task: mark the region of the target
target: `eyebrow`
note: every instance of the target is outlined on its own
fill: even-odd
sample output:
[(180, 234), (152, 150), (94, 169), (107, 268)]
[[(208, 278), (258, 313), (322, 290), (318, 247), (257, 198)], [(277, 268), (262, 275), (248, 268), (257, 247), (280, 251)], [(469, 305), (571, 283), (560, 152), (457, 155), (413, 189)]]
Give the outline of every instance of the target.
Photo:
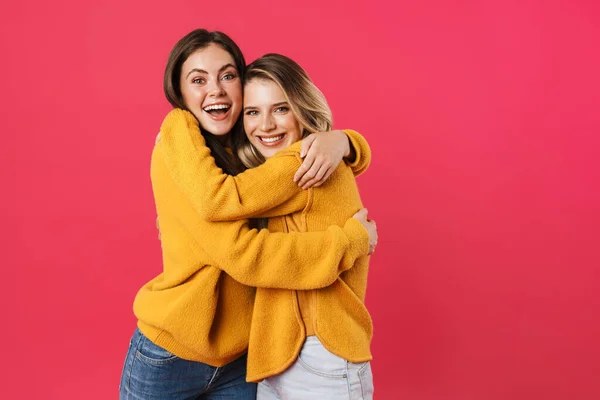
[[(284, 101), (282, 102), (276, 103), (271, 106), (272, 107), (278, 107), (284, 105), (288, 105), (290, 104), (286, 101)], [(254, 109), (259, 108), (255, 106), (248, 106), (243, 108), (245, 109), (243, 110)]]
[[(208, 74), (208, 72), (204, 70), (198, 68), (194, 68), (186, 75), (186, 79), (191, 74), (194, 72), (202, 73), (204, 74)], [(231, 67), (237, 70), (236, 66), (230, 63), (224, 65), (219, 69), (218, 73), (220, 73), (227, 69)]]

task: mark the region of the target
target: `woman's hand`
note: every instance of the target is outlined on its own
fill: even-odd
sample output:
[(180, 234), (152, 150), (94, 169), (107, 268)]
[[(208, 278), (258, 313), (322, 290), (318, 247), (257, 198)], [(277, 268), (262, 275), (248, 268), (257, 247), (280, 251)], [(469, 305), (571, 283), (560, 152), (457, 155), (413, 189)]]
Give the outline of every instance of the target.
[(359, 221), (363, 225), (367, 231), (369, 235), (369, 255), (373, 253), (378, 241), (378, 237), (376, 225), (375, 221), (368, 219), (367, 216), (368, 212), (366, 208), (363, 208), (357, 212), (353, 217)]
[(305, 160), (294, 176), (294, 180), (303, 189), (320, 186), (328, 179), (343, 158), (350, 155), (350, 143), (346, 134), (340, 130), (327, 132), (315, 133), (303, 139), (301, 146), (301, 156)]

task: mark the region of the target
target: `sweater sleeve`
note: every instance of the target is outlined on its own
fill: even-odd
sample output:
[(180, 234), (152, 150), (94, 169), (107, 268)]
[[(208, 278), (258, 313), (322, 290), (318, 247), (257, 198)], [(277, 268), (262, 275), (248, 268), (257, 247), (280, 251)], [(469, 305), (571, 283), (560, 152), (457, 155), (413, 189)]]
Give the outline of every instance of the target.
[(268, 217), (286, 215), (304, 209), (308, 202), (308, 191), (302, 190), (293, 180), (293, 176), (301, 164), (298, 152), (285, 150), (270, 158), (263, 164), (255, 168), (249, 169), (235, 176), (227, 175), (217, 166), (201, 133), (198, 123), (193, 115), (187, 111), (175, 109), (168, 114), (162, 124), (160, 133), (161, 137), (157, 145), (163, 156), (168, 169), (177, 186), (201, 217), (210, 221), (228, 221), (256, 217)]
[(371, 150), (369, 144), (363, 136), (354, 130), (346, 129), (344, 131), (348, 137), (355, 152), (355, 156), (354, 160), (346, 160), (346, 162), (351, 168), (355, 176), (359, 176), (367, 170), (371, 161)]
[[(222, 270), (240, 283), (253, 287), (307, 290), (325, 287), (333, 283), (342, 272), (351, 268), (358, 258), (368, 253), (368, 233), (357, 219), (352, 218), (347, 221), (344, 227), (332, 226), (325, 231), (301, 233), (273, 233), (266, 230), (249, 229), (248, 220), (221, 222), (198, 221), (198, 218), (190, 218), (189, 212), (195, 212), (186, 202), (185, 196), (174, 196), (174, 184), (161, 152), (155, 148), (152, 159), (151, 177), (160, 220), (165, 213), (179, 221), (193, 238), (195, 245), (212, 265)], [(190, 276), (206, 265), (200, 263), (183, 267), (189, 269), (183, 273)]]

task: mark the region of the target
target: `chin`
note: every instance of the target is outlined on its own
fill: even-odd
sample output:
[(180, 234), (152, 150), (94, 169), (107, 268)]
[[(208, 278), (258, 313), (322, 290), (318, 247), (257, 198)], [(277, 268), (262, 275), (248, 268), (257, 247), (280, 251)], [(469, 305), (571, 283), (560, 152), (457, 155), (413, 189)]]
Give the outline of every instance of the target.
[(219, 131), (215, 133), (211, 132), (210, 133), (214, 136), (222, 137), (227, 136), (230, 131), (231, 130), (226, 130), (228, 131), (222, 131), (224, 132)]
[(202, 124), (203, 129), (208, 132), (215, 136), (223, 136), (228, 134), (233, 128), (233, 124), (217, 124), (219, 125), (211, 124)]
[(273, 157), (279, 150), (270, 149), (266, 149), (268, 150), (259, 151), (263, 156), (266, 159)]

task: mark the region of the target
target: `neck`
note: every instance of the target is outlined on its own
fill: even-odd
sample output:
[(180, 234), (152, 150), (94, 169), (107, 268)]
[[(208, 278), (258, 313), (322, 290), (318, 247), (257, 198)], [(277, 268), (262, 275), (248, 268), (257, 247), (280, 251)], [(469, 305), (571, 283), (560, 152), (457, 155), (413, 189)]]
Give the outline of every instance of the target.
[(214, 135), (208, 131), (203, 131), (211, 136), (218, 142), (225, 147), (230, 147), (231, 143), (230, 134), (220, 135)]

